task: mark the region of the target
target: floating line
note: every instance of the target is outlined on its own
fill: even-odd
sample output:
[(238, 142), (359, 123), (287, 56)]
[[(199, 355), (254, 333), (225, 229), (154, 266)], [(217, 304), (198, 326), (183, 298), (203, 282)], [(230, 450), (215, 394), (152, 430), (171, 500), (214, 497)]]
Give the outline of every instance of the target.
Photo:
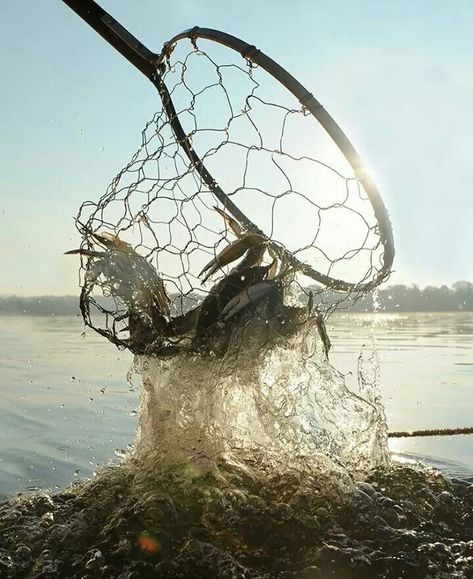
[(405, 431), (389, 432), (388, 435), (389, 438), (418, 437), (435, 436), (445, 436), (462, 435), (473, 434), (473, 427), (464, 427), (462, 428), (436, 429), (422, 430)]

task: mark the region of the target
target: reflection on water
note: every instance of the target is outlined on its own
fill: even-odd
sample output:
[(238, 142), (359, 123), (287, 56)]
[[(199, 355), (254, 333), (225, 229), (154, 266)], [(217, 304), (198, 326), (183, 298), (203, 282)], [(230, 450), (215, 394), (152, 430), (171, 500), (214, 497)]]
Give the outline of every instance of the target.
[[(1, 369), (0, 444), (0, 494), (10, 494), (27, 488), (63, 486), (75, 478), (91, 477), (97, 464), (104, 463), (133, 440), (137, 419), (138, 394), (129, 390), (125, 375), (131, 364), (131, 354), (120, 352), (103, 339), (90, 332), (81, 340), (82, 324), (77, 317), (4, 317), (0, 319)], [(471, 409), (473, 401), (473, 313), (433, 314), (346, 314), (333, 316), (328, 327), (332, 342), (331, 363), (346, 375), (351, 387), (356, 388), (356, 365), (361, 346), (368, 341), (373, 330), (380, 359), (382, 392), (390, 430), (467, 426), (472, 423)], [(454, 476), (469, 477), (473, 472), (472, 436), (440, 438), (402, 439), (391, 440), (390, 447), (395, 455), (413, 458), (424, 457), (426, 461)]]

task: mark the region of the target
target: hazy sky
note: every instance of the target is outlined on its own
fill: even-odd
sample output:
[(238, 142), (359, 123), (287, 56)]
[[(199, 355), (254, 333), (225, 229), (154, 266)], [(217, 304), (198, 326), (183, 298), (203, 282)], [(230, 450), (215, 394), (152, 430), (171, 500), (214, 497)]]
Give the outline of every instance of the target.
[[(368, 0), (245, 1), (179, 0), (172, 2), (153, 0), (102, 0), (102, 5), (148, 47), (158, 52), (164, 41), (181, 30), (197, 25), (222, 29), (258, 46), (288, 69), (311, 90), (344, 129), (369, 166), (381, 190), (393, 223), (397, 253), (391, 282), (427, 284), (449, 284), (460, 279), (473, 280), (473, 185), (473, 1), (399, 0), (395, 2)], [(3, 0), (0, 4), (0, 171), (0, 293), (25, 295), (78, 293), (77, 261), (61, 254), (79, 243), (72, 219), (83, 199), (97, 199), (139, 144), (142, 127), (159, 105), (156, 89), (60, 0)]]

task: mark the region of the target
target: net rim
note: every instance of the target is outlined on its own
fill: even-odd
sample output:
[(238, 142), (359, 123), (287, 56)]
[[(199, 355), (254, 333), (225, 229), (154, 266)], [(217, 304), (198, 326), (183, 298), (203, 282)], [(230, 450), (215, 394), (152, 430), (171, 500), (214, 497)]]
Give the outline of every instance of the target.
[(392, 226), (379, 190), (366, 169), (361, 157), (340, 127), (319, 101), (294, 77), (280, 65), (256, 47), (230, 34), (214, 29), (195, 26), (176, 35), (163, 44), (163, 48), (156, 61), (157, 73), (152, 80), (160, 95), (167, 115), (178, 142), (197, 171), (216, 197), (233, 216), (252, 232), (264, 234), (235, 204), (221, 188), (193, 147), (180, 122), (169, 92), (162, 77), (165, 63), (179, 41), (189, 39), (197, 49), (196, 42), (199, 38), (217, 43), (237, 52), (251, 65), (257, 65), (263, 69), (295, 96), (304, 109), (308, 111), (329, 135), (353, 169), (356, 178), (364, 187), (378, 224), (380, 240), (383, 247), (382, 266), (372, 280), (366, 283), (354, 283), (331, 277), (316, 270), (309, 264), (301, 262), (286, 248), (268, 239), (268, 244), (278, 256), (300, 272), (329, 288), (338, 291), (368, 292), (378, 286), (390, 275), (395, 253)]

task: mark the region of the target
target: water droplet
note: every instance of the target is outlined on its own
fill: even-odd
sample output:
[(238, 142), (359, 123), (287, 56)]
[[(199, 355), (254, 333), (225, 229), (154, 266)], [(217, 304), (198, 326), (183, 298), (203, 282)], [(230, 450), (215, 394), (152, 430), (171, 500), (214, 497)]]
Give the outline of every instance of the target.
[(54, 514), (51, 512), (47, 512), (40, 518), (44, 521), (50, 523), (50, 522), (54, 522)]

